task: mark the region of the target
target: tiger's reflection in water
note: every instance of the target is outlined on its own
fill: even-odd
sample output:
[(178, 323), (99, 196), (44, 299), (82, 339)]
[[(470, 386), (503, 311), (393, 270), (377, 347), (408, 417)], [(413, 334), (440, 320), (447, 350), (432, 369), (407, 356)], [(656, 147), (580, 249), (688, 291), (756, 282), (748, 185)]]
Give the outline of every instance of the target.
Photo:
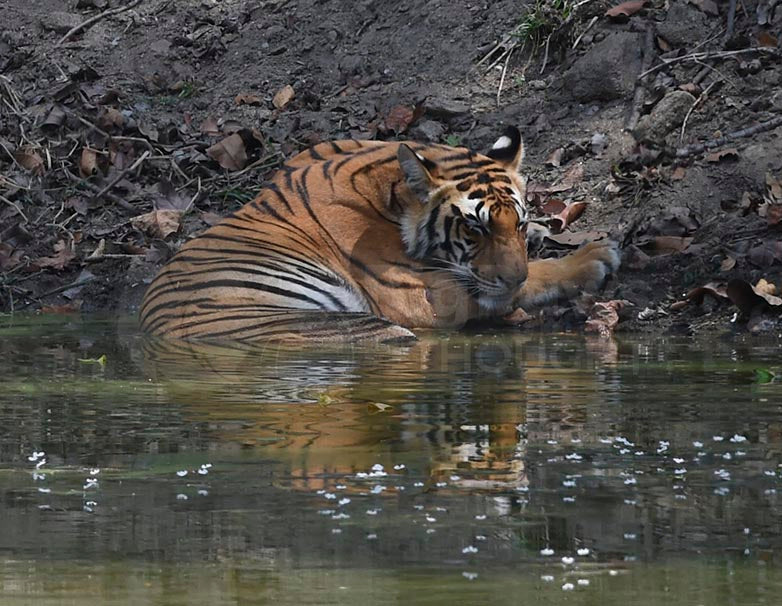
[[(214, 433), (236, 448), (261, 448), (289, 463), (293, 486), (303, 489), (324, 488), (324, 478), (366, 471), (378, 463), (388, 468), (404, 460), (432, 483), (481, 490), (523, 489), (528, 483), (525, 461), (528, 432), (543, 432), (547, 435), (580, 434), (586, 422), (585, 407), (600, 391), (601, 375), (572, 369), (559, 363), (584, 345), (521, 334), (476, 338), (460, 334), (431, 333), (409, 346), (361, 345), (306, 348), (281, 345), (233, 346), (150, 339), (146, 344), (145, 361), (148, 374), (165, 385), (166, 398), (184, 405), (188, 415), (208, 423)], [(604, 350), (577, 363), (605, 365)], [(563, 407), (560, 387), (566, 385), (572, 395)]]

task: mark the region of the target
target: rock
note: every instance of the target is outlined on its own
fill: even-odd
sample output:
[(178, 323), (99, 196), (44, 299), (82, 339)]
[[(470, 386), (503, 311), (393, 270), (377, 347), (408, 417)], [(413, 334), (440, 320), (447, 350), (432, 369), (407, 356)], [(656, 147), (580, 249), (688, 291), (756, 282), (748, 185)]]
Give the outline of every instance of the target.
[(423, 120), (415, 125), (410, 131), (410, 138), (417, 141), (434, 142), (439, 142), (445, 131), (445, 127), (439, 122), (432, 120)]
[(547, 83), (543, 80), (532, 80), (528, 82), (528, 87), (532, 90), (543, 90), (547, 88)]
[(636, 139), (659, 142), (663, 140), (667, 134), (682, 124), (687, 113), (695, 101), (695, 97), (686, 91), (675, 90), (666, 94), (660, 102), (655, 106), (650, 114), (641, 118), (634, 133)]
[(583, 56), (576, 60), (564, 76), (565, 92), (580, 102), (612, 100), (624, 97), (633, 92), (640, 66), (641, 42), (639, 35), (627, 32), (617, 32), (596, 44)]
[(689, 47), (701, 39), (707, 28), (707, 18), (701, 11), (689, 4), (684, 2), (671, 3), (665, 22), (657, 24), (657, 33), (673, 47)]
[(425, 113), (432, 117), (447, 120), (464, 116), (470, 113), (470, 107), (466, 104), (451, 100), (445, 99), (436, 99), (426, 102)]
[(782, 90), (777, 90), (774, 94), (771, 99), (771, 103), (774, 108), (779, 111), (782, 111)]
[(81, 23), (82, 19), (78, 15), (61, 11), (52, 11), (42, 14), (39, 21), (42, 28), (46, 30), (53, 31), (59, 34), (64, 34)]

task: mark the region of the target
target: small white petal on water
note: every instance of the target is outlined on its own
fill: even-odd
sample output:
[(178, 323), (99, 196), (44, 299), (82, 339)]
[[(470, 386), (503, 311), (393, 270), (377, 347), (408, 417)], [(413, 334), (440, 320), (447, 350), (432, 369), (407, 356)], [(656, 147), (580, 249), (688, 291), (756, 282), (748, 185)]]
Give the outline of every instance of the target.
[(478, 552), (478, 548), (474, 546), (470, 545), (468, 546), (463, 548), (462, 551), (463, 554), (469, 554), (476, 553)]
[(177, 500), (188, 500), (188, 496), (186, 494), (180, 493), (176, 495)]
[(540, 577), (543, 582), (553, 582), (554, 580), (554, 576), (550, 575), (541, 575), (541, 577)]
[(474, 516), (475, 519), (481, 521), (486, 519), (488, 517), (484, 514), (478, 514)]
[(464, 571), (463, 573), (462, 571), (462, 576), (468, 580), (472, 581), (478, 578), (478, 573), (474, 572), (470, 572)]
[(376, 540), (377, 538), (377, 534), (373, 533), (369, 533), (371, 534), (367, 534), (366, 539), (369, 540)]
[(716, 435), (712, 437), (713, 441), (718, 442), (720, 442), (724, 440), (724, 437), (722, 436)]
[(637, 537), (638, 536), (634, 533), (624, 533), (623, 537), (624, 537), (625, 540), (635, 540)]
[(569, 556), (564, 556), (561, 558), (561, 562), (566, 565), (570, 565), (574, 563), (575, 559), (573, 557)]
[(342, 533), (342, 529), (338, 528), (333, 528), (335, 529), (331, 529), (331, 533), (334, 534), (340, 534)]
[(196, 493), (200, 496), (208, 496), (209, 493), (208, 490), (204, 489), (199, 489)]
[(573, 584), (568, 582), (568, 583), (563, 584), (561, 588), (562, 588), (563, 591), (571, 591), (574, 589), (574, 585)]
[(425, 518), (428, 523), (434, 523), (437, 521), (434, 517), (427, 515), (426, 518)]
[(747, 439), (745, 436), (738, 434), (734, 434), (730, 439), (731, 442), (736, 443), (742, 443), (747, 441)]
[(591, 584), (590, 583), (589, 579), (579, 579), (578, 578), (577, 583), (579, 586), (588, 586)]
[(394, 465), (393, 469), (397, 471), (399, 471), (404, 469), (407, 467), (403, 464), (396, 464), (398, 465)]
[(351, 499), (346, 497), (344, 498), (343, 498), (338, 501), (338, 505), (341, 506), (345, 505), (351, 502)]
[(703, 447), (703, 443), (699, 441), (693, 441), (692, 443), (693, 447), (697, 448), (701, 448)]
[(577, 550), (577, 554), (580, 556), (585, 556), (589, 555), (590, 551), (590, 549), (588, 548), (580, 548)]
[(176, 472), (176, 475), (180, 477), (184, 477), (184, 476), (188, 475), (188, 471), (186, 470), (180, 470)]
[(540, 554), (543, 556), (550, 556), (554, 555), (555, 551), (549, 547), (545, 547), (547, 548), (541, 549)]
[(38, 490), (38, 492), (43, 493), (47, 493), (45, 494), (51, 493), (51, 488), (47, 488), (39, 487)]

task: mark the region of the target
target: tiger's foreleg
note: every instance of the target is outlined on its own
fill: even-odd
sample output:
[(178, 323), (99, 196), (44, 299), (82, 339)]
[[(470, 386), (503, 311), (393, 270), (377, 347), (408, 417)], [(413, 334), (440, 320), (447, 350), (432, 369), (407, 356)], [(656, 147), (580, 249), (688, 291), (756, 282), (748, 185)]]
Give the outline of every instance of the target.
[(528, 266), (528, 277), (521, 289), (516, 304), (522, 307), (539, 305), (553, 300), (574, 298), (585, 291), (595, 291), (600, 288), (608, 275), (616, 271), (620, 264), (620, 255), (616, 243), (612, 241), (598, 241), (586, 245), (574, 252), (560, 259), (548, 259), (531, 261)]

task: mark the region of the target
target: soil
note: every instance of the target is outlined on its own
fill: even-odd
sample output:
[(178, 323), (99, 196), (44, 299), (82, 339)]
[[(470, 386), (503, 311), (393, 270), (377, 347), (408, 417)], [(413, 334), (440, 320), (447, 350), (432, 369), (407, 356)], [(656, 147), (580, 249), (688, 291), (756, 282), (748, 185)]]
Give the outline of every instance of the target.
[[(624, 300), (619, 329), (685, 332), (711, 329), (780, 331), (775, 298), (727, 297), (721, 286), (731, 281), (782, 283), (781, 179), (782, 175), (782, 72), (778, 42), (782, 33), (782, 8), (766, 0), (740, 1), (731, 35), (727, 35), (729, 4), (698, 0), (653, 0), (631, 16), (606, 17), (606, 10), (619, 2), (563, 2), (573, 14), (519, 0), (341, 1), (335, 0), (67, 0), (6, 0), (0, 8), (0, 20), (7, 25), (0, 37), (0, 310), (134, 312), (149, 280), (182, 243), (251, 199), (282, 160), (319, 141), (348, 138), (409, 139), (488, 149), (506, 125), (517, 125), (524, 133), (530, 202), (542, 217), (587, 206), (584, 215), (540, 243), (538, 254), (552, 257), (605, 232), (623, 244), (623, 267), (600, 295), (600, 300)], [(590, 311), (591, 299), (545, 309), (532, 325), (580, 326)], [(776, 129), (763, 126), (707, 150), (684, 150), (775, 119)], [(132, 7), (107, 16), (60, 42), (70, 29), (102, 11)], [(709, 283), (717, 285), (702, 297), (685, 293)]]

